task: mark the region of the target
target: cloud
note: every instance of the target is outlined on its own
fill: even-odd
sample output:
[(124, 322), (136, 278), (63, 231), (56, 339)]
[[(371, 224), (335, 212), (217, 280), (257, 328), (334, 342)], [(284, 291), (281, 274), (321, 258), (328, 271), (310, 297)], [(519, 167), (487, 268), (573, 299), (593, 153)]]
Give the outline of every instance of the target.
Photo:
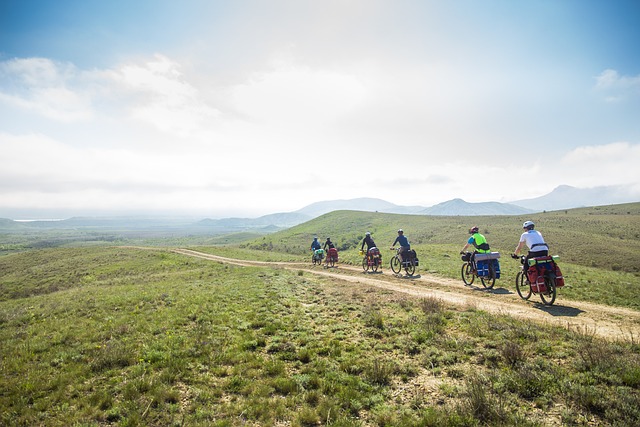
[(635, 185), (640, 184), (640, 170), (638, 166), (640, 162), (640, 144), (634, 144), (627, 142), (618, 142), (609, 144), (578, 147), (570, 151), (559, 160), (557, 170), (553, 175), (556, 181), (579, 187), (591, 187), (605, 185)]
[(328, 69), (314, 69), (296, 63), (290, 60), (278, 59), (271, 70), (252, 73), (248, 81), (232, 88), (232, 98), (235, 108), (249, 120), (268, 125), (280, 125), (285, 123), (293, 127), (321, 126), (337, 121), (362, 104), (366, 94), (366, 87), (356, 76)]
[(0, 76), (2, 77), (0, 85), (0, 101), (21, 109), (32, 111), (51, 119), (66, 122), (75, 122), (89, 119), (94, 115), (90, 97), (78, 87), (82, 82), (82, 73), (72, 64), (55, 62), (45, 58), (31, 58), (19, 59), (0, 62)]
[(640, 95), (640, 75), (634, 76), (628, 76), (620, 75), (616, 70), (610, 69), (606, 69), (601, 74), (596, 77), (596, 88), (605, 94), (607, 102), (618, 102), (628, 98)]
[(114, 81), (118, 83), (133, 96), (132, 103), (128, 107), (133, 118), (152, 125), (161, 131), (184, 137), (197, 135), (201, 132), (213, 121), (220, 117), (220, 111), (206, 104), (203, 100), (198, 90), (187, 81), (181, 73), (179, 64), (162, 55), (155, 55), (154, 59), (141, 65), (133, 63), (122, 65), (110, 73)]

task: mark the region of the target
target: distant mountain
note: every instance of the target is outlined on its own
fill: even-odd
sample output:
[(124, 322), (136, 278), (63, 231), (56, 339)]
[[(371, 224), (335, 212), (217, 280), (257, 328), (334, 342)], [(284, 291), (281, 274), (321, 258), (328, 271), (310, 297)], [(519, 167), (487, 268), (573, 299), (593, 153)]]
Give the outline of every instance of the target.
[(290, 213), (279, 213), (271, 214), (255, 218), (233, 218), (211, 219), (205, 219), (198, 222), (198, 225), (202, 226), (213, 227), (232, 230), (233, 229), (240, 229), (265, 228), (273, 230), (273, 228), (288, 228), (302, 223), (308, 221), (314, 217), (302, 213), (292, 212)]
[(433, 206), (420, 211), (419, 214), (426, 215), (462, 216), (497, 215), (516, 215), (534, 212), (530, 210), (516, 205), (496, 202), (491, 202), (471, 203), (457, 198)]
[(354, 199), (322, 201), (311, 204), (294, 212), (304, 214), (312, 217), (316, 217), (337, 210), (354, 210), (370, 212), (397, 213), (402, 214), (414, 214), (425, 208), (422, 206), (402, 206), (391, 203), (381, 199), (373, 198), (356, 198)]
[(536, 212), (584, 207), (608, 205), (635, 202), (640, 201), (640, 195), (632, 193), (631, 189), (627, 186), (605, 186), (590, 188), (577, 188), (566, 185), (562, 185), (555, 188), (552, 192), (540, 197), (530, 199), (518, 200), (510, 202), (511, 204), (534, 210)]

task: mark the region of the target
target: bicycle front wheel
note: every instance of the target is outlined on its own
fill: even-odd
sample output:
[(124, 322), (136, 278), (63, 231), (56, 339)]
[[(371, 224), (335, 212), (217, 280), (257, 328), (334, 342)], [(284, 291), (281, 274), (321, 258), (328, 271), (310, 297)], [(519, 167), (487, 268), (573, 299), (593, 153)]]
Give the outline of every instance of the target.
[(519, 271), (516, 277), (516, 288), (517, 292), (522, 299), (527, 300), (531, 297), (532, 292), (531, 287), (526, 277), (526, 275), (523, 271)]
[(541, 301), (546, 305), (552, 305), (556, 298), (557, 289), (556, 288), (556, 281), (555, 277), (545, 277), (546, 292), (540, 292)]
[(462, 264), (461, 273), (462, 279), (465, 285), (472, 285), (475, 279), (475, 277), (471, 263), (467, 262), (466, 262)]
[(390, 267), (392, 271), (396, 274), (399, 274), (401, 270), (401, 263), (398, 257), (399, 256), (395, 256), (391, 258), (390, 263)]
[(368, 261), (367, 257), (365, 256), (363, 259), (362, 263), (362, 267), (365, 273), (366, 272), (367, 272), (369, 268)]

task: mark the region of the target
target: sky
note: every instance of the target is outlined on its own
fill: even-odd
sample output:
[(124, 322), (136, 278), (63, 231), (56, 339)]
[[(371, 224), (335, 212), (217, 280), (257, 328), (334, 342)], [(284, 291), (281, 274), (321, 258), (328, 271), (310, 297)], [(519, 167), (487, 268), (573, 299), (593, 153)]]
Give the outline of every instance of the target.
[(505, 202), (542, 196), (562, 184), (577, 187), (622, 186), (632, 200), (640, 200), (640, 1), (632, 0), (163, 0), (0, 0), (0, 218), (136, 214), (189, 215), (213, 218), (233, 216), (254, 217), (277, 212), (292, 212), (317, 201), (373, 197), (400, 205), (430, 206), (458, 197), (470, 202)]

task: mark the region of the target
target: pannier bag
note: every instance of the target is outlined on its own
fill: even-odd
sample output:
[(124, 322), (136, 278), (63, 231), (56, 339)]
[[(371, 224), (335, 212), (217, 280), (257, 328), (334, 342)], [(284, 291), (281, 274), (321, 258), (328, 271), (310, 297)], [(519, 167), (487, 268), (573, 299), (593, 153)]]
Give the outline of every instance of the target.
[[(543, 290), (539, 292), (546, 292), (546, 287), (544, 284), (544, 277), (547, 272), (551, 272), (555, 277), (556, 287), (564, 287), (564, 279), (560, 269), (556, 261), (558, 257), (545, 256), (547, 257), (538, 257), (530, 259), (529, 262), (530, 266), (528, 270), (529, 281), (533, 284), (537, 283), (540, 288), (540, 283), (541, 281)], [(536, 281), (532, 280), (535, 276)], [(535, 287), (533, 291), (537, 291)]]
[(476, 262), (477, 272), (478, 276), (482, 277), (486, 277), (489, 276), (489, 266), (488, 261), (482, 260)]
[(369, 250), (369, 254), (373, 256), (381, 255), (380, 254), (380, 252), (378, 248), (377, 247), (373, 247)]
[(542, 293), (546, 292), (546, 286), (544, 282), (544, 270), (540, 275), (540, 271), (536, 265), (533, 265), (528, 268), (527, 275), (528, 279), (531, 285), (532, 291), (535, 293)]
[(338, 261), (338, 252), (336, 248), (329, 248), (328, 253), (328, 257), (334, 261)]
[(416, 251), (412, 249), (410, 249), (402, 254), (403, 258), (403, 265), (407, 266), (413, 263), (414, 267), (419, 265), (419, 260), (417, 257)]

